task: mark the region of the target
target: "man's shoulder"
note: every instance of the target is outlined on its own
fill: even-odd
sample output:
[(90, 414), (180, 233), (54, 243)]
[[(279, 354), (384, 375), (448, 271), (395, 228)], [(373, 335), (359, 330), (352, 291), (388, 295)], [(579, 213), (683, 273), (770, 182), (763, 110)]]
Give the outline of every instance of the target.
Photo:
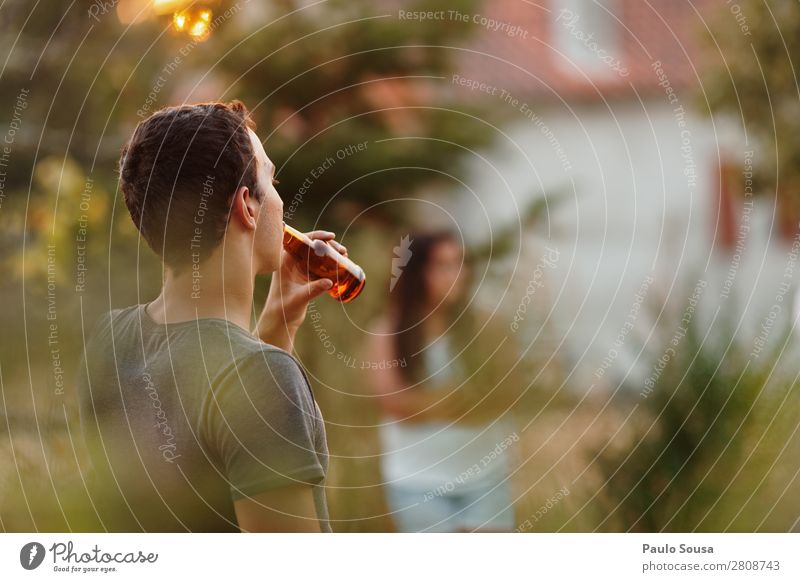
[[(172, 356), (186, 357), (187, 350), (191, 353), (195, 351), (203, 361), (211, 380), (212, 386), (220, 387), (231, 384), (248, 386), (259, 385), (267, 385), (276, 383), (304, 389), (308, 380), (298, 359), (292, 354), (276, 346), (265, 342), (249, 331), (233, 323), (220, 319), (207, 319), (177, 327), (168, 333)], [(149, 330), (155, 332), (154, 328), (148, 326)], [(177, 349), (179, 343), (183, 349)]]
[(280, 384), (289, 384), (296, 387), (301, 385), (304, 389), (309, 383), (300, 361), (292, 354), (282, 349), (255, 338), (253, 342), (248, 342), (247, 349), (240, 352), (232, 359), (229, 372), (239, 376), (254, 376), (261, 379), (271, 379)]
[(242, 354), (226, 367), (213, 383), (207, 397), (216, 404), (211, 409), (219, 408), (225, 418), (245, 418), (255, 409), (262, 418), (270, 419), (270, 423), (282, 424), (291, 419), (301, 417), (310, 422), (316, 430), (320, 430), (321, 420), (314, 393), (308, 378), (299, 361), (291, 354), (277, 347), (262, 342), (261, 349)]
[(117, 325), (129, 321), (136, 310), (137, 306), (129, 306), (131, 307), (113, 309), (102, 312), (95, 320), (91, 327), (88, 328), (88, 332), (84, 336), (87, 341), (102, 339), (103, 337), (108, 336)]

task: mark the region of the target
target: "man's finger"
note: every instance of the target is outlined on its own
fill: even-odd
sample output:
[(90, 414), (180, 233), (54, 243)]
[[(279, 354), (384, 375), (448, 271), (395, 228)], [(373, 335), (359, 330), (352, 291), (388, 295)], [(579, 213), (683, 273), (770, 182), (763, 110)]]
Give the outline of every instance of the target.
[(314, 253), (318, 256), (325, 256), (328, 252), (328, 244), (319, 239), (313, 239), (313, 247)]
[(334, 240), (331, 240), (327, 243), (332, 246), (336, 251), (345, 256), (347, 256), (347, 249), (345, 246)]
[(348, 252), (346, 247), (334, 239), (335, 233), (328, 231), (317, 230), (306, 233), (312, 240), (320, 240), (333, 247), (336, 251), (345, 256), (347, 256)]
[(320, 230), (317, 230), (306, 233), (309, 238), (314, 239), (327, 240), (331, 240), (335, 237), (335, 233), (330, 231)]
[(312, 299), (328, 291), (332, 288), (333, 284), (332, 280), (325, 278), (310, 282), (307, 286), (307, 291), (309, 299)]

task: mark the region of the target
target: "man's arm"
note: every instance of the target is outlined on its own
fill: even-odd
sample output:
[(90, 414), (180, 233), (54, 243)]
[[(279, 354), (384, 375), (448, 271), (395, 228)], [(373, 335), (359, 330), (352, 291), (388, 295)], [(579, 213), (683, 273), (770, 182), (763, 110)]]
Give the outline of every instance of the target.
[(240, 529), (244, 532), (312, 532), (317, 533), (321, 531), (314, 501), (312, 487), (308, 485), (294, 485), (266, 491), (260, 494), (234, 501), (235, 512)]
[(236, 363), (236, 371), (220, 382), (208, 404), (204, 438), (218, 458), (230, 486), (237, 521), (242, 531), (319, 531), (326, 528), (318, 521), (326, 514), (314, 492), (325, 479), (327, 449), (324, 445), (324, 425), (301, 367), (294, 357), (280, 350), (267, 348), (262, 352), (252, 353)]

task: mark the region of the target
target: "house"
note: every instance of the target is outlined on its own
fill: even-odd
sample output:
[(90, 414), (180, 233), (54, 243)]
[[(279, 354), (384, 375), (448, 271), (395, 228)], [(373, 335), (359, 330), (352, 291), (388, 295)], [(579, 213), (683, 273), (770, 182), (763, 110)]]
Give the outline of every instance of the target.
[[(551, 328), (551, 340), (563, 358), (569, 386), (576, 391), (613, 391), (622, 383), (639, 392), (671, 337), (681, 341), (680, 329), (693, 320), (703, 328), (731, 321), (739, 342), (756, 362), (779, 337), (781, 326), (792, 321), (795, 282), (791, 280), (798, 249), (794, 228), (780, 228), (773, 196), (753, 193), (751, 168), (759, 161), (758, 145), (748, 142), (735, 118), (703, 116), (696, 107), (703, 99), (703, 68), (717, 56), (702, 35), (712, 20), (726, 17), (745, 34), (748, 18), (737, 5), (709, 0), (491, 0), (473, 14), (446, 14), (446, 18), (469, 22), (479, 30), (468, 46), (450, 48), (458, 53), (458, 67), (448, 80), (447, 93), (468, 102), (480, 100), (495, 113), (485, 126), (497, 136), (491, 150), (466, 154), (467, 172), (454, 203), (449, 196), (435, 197), (473, 244), (482, 244), (505, 227), (518, 234), (512, 255), (489, 264), (491, 275), (482, 280), (481, 295), (489, 305), (504, 302), (512, 314), (532, 288), (537, 293), (526, 301)], [(525, 346), (541, 342), (540, 326), (528, 317), (530, 325), (519, 325)], [(523, 221), (527, 206), (547, 196), (547, 211), (534, 223)], [(558, 255), (557, 264), (542, 270), (540, 261), (548, 253)], [(547, 280), (543, 290), (529, 284), (539, 276)]]

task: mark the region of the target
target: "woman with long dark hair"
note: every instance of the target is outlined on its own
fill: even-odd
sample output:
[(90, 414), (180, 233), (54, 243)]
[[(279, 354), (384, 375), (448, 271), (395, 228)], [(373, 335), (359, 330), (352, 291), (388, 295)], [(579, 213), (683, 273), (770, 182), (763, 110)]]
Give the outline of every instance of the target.
[(467, 295), (469, 271), (460, 239), (450, 231), (410, 235), (407, 265), (394, 268), (395, 285), (390, 293), (390, 310), (373, 328), (371, 383), (382, 413), (380, 431), (383, 449), (381, 464), (388, 502), (398, 531), (511, 531), (514, 526), (512, 499), (509, 490), (508, 465), (505, 452), (519, 437), (499, 418), (480, 419), (480, 409), (489, 407), (486, 402), (481, 403), (480, 392), (491, 388), (479, 372), (488, 361), (485, 339)]

